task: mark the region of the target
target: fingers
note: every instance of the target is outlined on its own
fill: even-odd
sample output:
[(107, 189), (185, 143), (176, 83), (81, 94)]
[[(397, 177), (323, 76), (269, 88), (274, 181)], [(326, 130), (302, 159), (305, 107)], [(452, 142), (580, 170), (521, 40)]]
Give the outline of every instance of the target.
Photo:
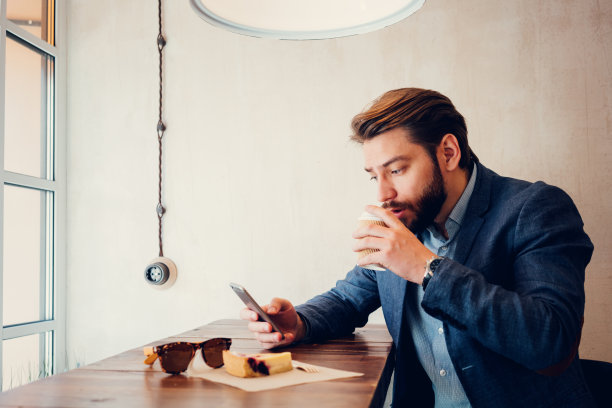
[(295, 339), (294, 333), (287, 333), (284, 340), (281, 340), (281, 335), (277, 332), (272, 333), (256, 333), (255, 337), (260, 343), (263, 348), (268, 349), (284, 346), (291, 344)]
[(359, 227), (353, 234), (353, 238), (358, 239), (368, 236), (371, 236), (383, 238), (391, 238), (391, 234), (395, 231), (402, 231), (407, 230), (405, 226), (391, 211), (375, 206), (366, 206), (366, 211), (381, 218), (385, 222), (385, 226), (374, 224), (366, 224)]
[(387, 236), (390, 229), (388, 227), (374, 224), (367, 224), (360, 227), (353, 232), (352, 237), (358, 239), (368, 236), (373, 236), (383, 238)]
[(248, 329), (252, 332), (256, 334), (259, 333), (270, 333), (273, 331), (271, 326), (269, 323), (261, 321), (251, 321), (248, 325)]
[(358, 265), (362, 267), (369, 265), (376, 264), (384, 267), (387, 268), (381, 252), (380, 251), (378, 252), (372, 253), (359, 258), (357, 261), (357, 265)]
[(380, 217), (390, 228), (403, 227), (402, 222), (390, 211), (381, 207), (369, 205), (365, 208), (368, 213)]
[(366, 237), (355, 240), (352, 246), (353, 252), (357, 252), (361, 251), (365, 249), (376, 249), (381, 250), (387, 247), (388, 244), (386, 240), (382, 238), (366, 236)]
[(271, 325), (265, 322), (251, 322), (248, 326), (249, 330), (254, 334), (255, 339), (259, 341), (263, 348), (269, 349), (291, 344), (295, 339), (295, 334), (291, 332), (286, 332), (283, 340), (281, 333), (272, 331)]
[(257, 321), (259, 318), (258, 314), (250, 309), (246, 308), (245, 308), (240, 311), (240, 317), (242, 320), (253, 321)]

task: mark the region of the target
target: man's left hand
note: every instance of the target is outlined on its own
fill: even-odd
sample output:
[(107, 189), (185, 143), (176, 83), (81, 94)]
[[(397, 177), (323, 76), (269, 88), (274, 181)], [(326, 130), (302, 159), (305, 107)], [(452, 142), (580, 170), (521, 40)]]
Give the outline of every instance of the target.
[(366, 212), (379, 217), (385, 222), (386, 226), (372, 224), (359, 227), (352, 235), (357, 240), (352, 249), (356, 252), (366, 249), (378, 249), (379, 251), (366, 255), (358, 260), (358, 265), (363, 266), (371, 264), (378, 264), (407, 280), (418, 284), (422, 284), (426, 262), (436, 255), (425, 247), (418, 239), (391, 211), (375, 206), (366, 206)]

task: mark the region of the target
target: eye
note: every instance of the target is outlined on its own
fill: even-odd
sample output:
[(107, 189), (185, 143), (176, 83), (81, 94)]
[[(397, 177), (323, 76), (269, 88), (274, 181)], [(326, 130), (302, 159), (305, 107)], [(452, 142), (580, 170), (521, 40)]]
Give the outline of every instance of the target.
[(402, 173), (405, 169), (404, 167), (401, 168), (392, 170), (389, 172), (393, 175), (397, 175)]
[(371, 176), (370, 179), (370, 181), (377, 181), (377, 177), (375, 176)]

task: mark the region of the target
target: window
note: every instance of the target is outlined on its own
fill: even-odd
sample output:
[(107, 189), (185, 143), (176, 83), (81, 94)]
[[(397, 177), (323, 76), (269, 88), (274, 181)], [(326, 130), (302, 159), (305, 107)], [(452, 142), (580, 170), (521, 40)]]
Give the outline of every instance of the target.
[(64, 260), (65, 188), (64, 139), (60, 118), (65, 105), (56, 91), (58, 83), (64, 82), (61, 72), (63, 54), (56, 44), (56, 0), (0, 0), (0, 143), (2, 150), (0, 157), (0, 265), (0, 322), (0, 386), (3, 391), (63, 370), (65, 365)]

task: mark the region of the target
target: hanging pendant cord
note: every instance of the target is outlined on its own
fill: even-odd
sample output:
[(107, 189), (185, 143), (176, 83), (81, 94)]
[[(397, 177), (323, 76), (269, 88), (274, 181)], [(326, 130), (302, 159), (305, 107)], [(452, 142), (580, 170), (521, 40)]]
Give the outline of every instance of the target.
[(159, 159), (158, 200), (157, 209), (156, 209), (159, 227), (158, 233), (159, 241), (159, 256), (163, 257), (162, 221), (162, 219), (166, 211), (166, 210), (162, 204), (162, 158), (163, 148), (162, 143), (164, 134), (166, 127), (162, 119), (163, 95), (163, 49), (166, 45), (166, 41), (162, 33), (162, 0), (158, 0), (158, 20), (159, 30), (157, 38), (157, 46), (159, 54), (159, 117), (157, 125), (157, 131), (159, 151)]

